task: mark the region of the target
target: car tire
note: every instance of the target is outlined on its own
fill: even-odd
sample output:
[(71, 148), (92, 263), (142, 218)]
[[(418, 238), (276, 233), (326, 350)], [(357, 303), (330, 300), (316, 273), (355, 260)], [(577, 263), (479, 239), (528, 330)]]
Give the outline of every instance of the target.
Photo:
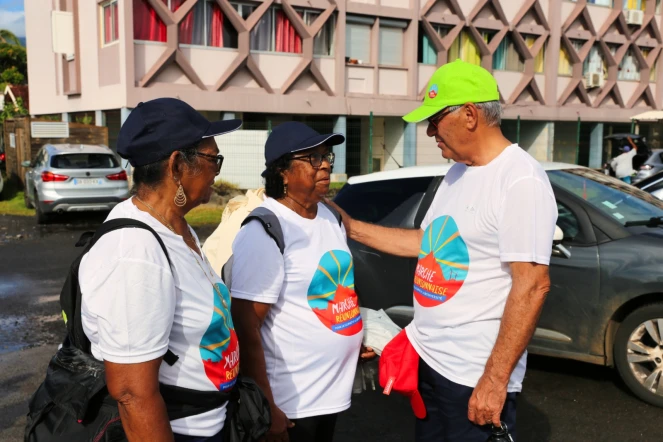
[(614, 358), (616, 367), (621, 377), (627, 386), (637, 397), (650, 404), (663, 408), (663, 303), (657, 303), (644, 306), (629, 314), (619, 326), (614, 343)]
[(49, 223), (50, 217), (41, 210), (39, 203), (39, 198), (37, 192), (35, 188), (34, 195), (34, 199), (35, 201), (34, 206), (35, 206), (36, 222), (40, 225)]
[(33, 209), (34, 207), (34, 206), (30, 200), (27, 190), (24, 193), (24, 203), (25, 207), (29, 209)]

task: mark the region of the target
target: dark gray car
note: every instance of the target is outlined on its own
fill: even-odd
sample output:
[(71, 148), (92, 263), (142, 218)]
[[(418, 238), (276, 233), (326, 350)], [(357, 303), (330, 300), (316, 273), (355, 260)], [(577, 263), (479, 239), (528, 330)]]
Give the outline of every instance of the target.
[[(576, 165), (544, 164), (553, 187), (558, 206), (558, 226), (563, 232), (563, 240), (553, 247), (550, 270), (552, 286), (529, 349), (533, 353), (616, 367), (632, 392), (649, 403), (663, 407), (663, 228), (663, 203), (649, 194), (603, 174)], [(449, 166), (411, 168), (354, 178), (339, 192), (335, 201), (355, 218), (387, 226), (418, 228)], [(401, 326), (412, 320), (413, 280), (416, 260), (391, 256), (349, 240), (356, 266), (355, 281), (358, 295), (364, 307), (385, 310)]]

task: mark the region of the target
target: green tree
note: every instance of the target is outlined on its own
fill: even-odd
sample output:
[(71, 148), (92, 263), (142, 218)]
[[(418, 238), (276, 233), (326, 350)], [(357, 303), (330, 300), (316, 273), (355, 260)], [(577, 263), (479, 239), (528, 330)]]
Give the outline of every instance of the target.
[[(3, 76), (0, 80), (4, 83), (21, 84), (27, 80), (27, 56), (26, 49), (20, 45), (20, 41), (16, 35), (4, 29), (0, 29), (0, 76)], [(8, 75), (12, 81), (6, 80), (3, 73), (8, 70), (12, 70)], [(15, 74), (19, 74), (23, 77), (17, 82), (20, 77)]]
[(0, 81), (4, 83), (15, 85), (19, 85), (23, 83), (25, 78), (23, 74), (22, 75), (14, 65), (0, 74)]
[(27, 115), (28, 111), (23, 105), (23, 101), (21, 97), (18, 97), (16, 106), (11, 100), (6, 101), (1, 113), (0, 111), (0, 123), (5, 121), (7, 119), (22, 115)]

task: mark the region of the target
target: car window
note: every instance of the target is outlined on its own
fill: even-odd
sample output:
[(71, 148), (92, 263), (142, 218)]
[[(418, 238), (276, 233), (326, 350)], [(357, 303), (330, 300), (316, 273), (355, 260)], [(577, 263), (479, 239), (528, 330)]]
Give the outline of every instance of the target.
[(663, 201), (659, 200), (648, 193), (614, 178), (590, 169), (579, 168), (549, 171), (548, 175), (551, 183), (581, 198), (596, 209), (622, 224), (632, 221), (648, 220), (654, 217), (663, 217)]
[(644, 189), (645, 191), (653, 194), (653, 193), (663, 189), (663, 179), (660, 179), (658, 182), (651, 185)]
[(344, 186), (334, 200), (340, 206), (352, 217), (365, 222), (378, 223), (409, 198), (417, 193), (425, 193), (434, 177), (418, 177), (412, 178), (387, 180), (370, 182)]
[(580, 228), (578, 220), (576, 216), (569, 207), (564, 204), (557, 202), (558, 213), (558, 217), (557, 224), (563, 232), (565, 240), (571, 240), (575, 239), (580, 231)]
[(114, 156), (106, 154), (84, 153), (79, 153), (75, 154), (64, 154), (56, 155), (51, 158), (51, 167), (62, 169), (105, 169), (118, 167), (118, 161)]
[(658, 160), (659, 160), (658, 162), (663, 164), (663, 152), (660, 152), (658, 155)]

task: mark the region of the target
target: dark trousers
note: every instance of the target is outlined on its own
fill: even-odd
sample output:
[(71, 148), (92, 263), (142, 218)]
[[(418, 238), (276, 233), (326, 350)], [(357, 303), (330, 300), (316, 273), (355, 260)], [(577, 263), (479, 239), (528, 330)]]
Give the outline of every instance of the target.
[[(469, 387), (454, 383), (439, 374), (420, 359), (419, 364), (419, 391), (426, 407), (427, 415), (425, 419), (417, 419), (415, 430), (415, 442), (486, 442), (491, 434), (491, 425), (479, 426), (469, 421), (468, 416), (468, 404), (474, 389)], [(516, 401), (517, 393), (508, 393), (501, 417), (502, 421), (506, 423), (510, 434), (516, 441)]]
[(338, 413), (290, 420), (296, 425), (288, 430), (289, 438), (290, 442), (332, 442)]
[(178, 434), (174, 434), (174, 438), (175, 442), (223, 442), (222, 431), (213, 436), (191, 436)]

